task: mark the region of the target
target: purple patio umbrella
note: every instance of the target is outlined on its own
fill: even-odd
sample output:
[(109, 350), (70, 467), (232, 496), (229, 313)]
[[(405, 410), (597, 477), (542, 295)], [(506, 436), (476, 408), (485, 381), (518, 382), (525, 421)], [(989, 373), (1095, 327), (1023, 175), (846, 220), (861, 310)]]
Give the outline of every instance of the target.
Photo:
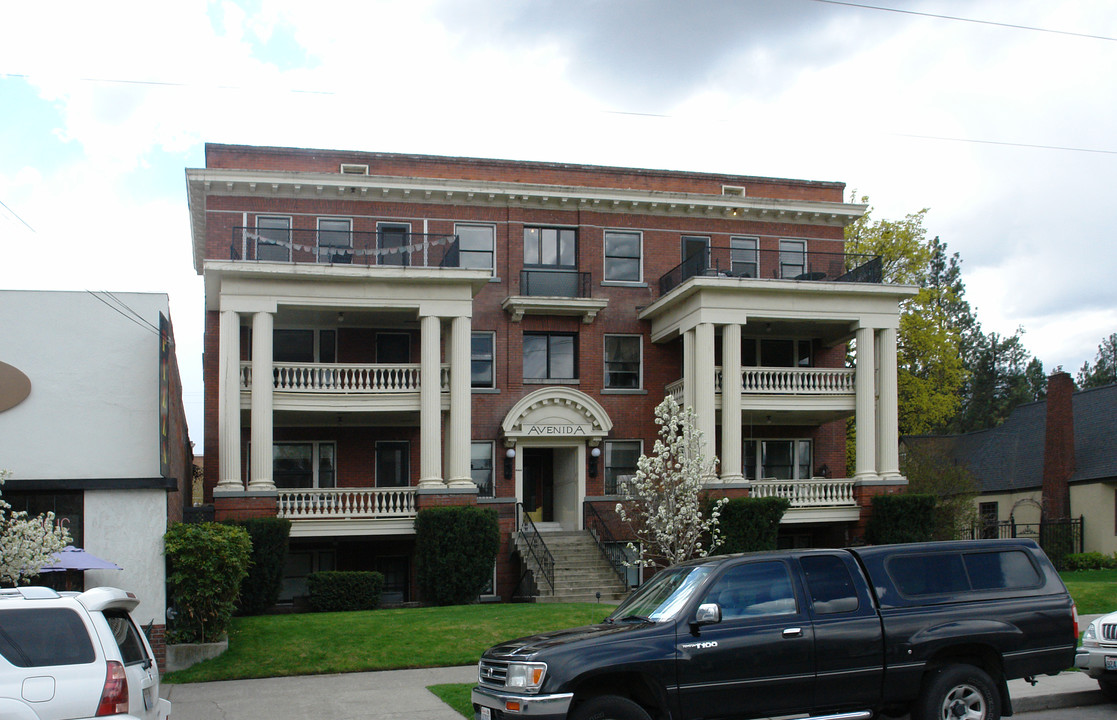
[(52, 563), (40, 569), (40, 573), (52, 572), (79, 571), (98, 569), (122, 569), (120, 566), (92, 555), (83, 549), (72, 546), (66, 546), (63, 550), (56, 554)]

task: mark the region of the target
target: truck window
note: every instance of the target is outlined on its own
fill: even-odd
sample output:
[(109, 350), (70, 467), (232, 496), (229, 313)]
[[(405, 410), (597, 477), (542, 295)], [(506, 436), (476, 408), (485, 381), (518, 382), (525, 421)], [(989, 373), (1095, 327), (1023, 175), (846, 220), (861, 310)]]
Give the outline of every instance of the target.
[(831, 555), (819, 555), (799, 558), (806, 578), (813, 611), (817, 614), (829, 614), (850, 612), (858, 609), (859, 602), (853, 581), (846, 565), (841, 558)]
[(963, 556), (973, 590), (1017, 589), (1035, 587), (1042, 584), (1041, 577), (1025, 552), (1017, 550), (992, 552), (968, 553)]
[(934, 595), (964, 592), (969, 591), (969, 584), (960, 553), (937, 553), (939, 554), (915, 555), (899, 554), (888, 559), (886, 565), (888, 573), (902, 595), (911, 596)]
[(791, 614), (798, 612), (796, 600), (788, 571), (785, 565), (779, 562), (759, 562), (738, 565), (729, 569), (708, 592), (703, 602), (708, 603), (714, 602), (720, 606), (723, 620), (749, 617), (753, 618), (772, 615)]

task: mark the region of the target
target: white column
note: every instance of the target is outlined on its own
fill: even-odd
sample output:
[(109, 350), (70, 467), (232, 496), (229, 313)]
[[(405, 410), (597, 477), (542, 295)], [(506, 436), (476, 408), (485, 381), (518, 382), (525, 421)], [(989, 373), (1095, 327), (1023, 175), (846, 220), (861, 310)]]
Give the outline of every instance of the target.
[(695, 373), (695, 333), (694, 328), (686, 330), (683, 334), (683, 378), (684, 384), (682, 402), (680, 403), (682, 407), (694, 407), (696, 382)]
[(876, 430), (874, 354), (874, 328), (862, 327), (856, 330), (855, 411), (856, 433), (856, 453), (855, 480), (877, 480), (876, 463)]
[(878, 370), (880, 380), (879, 385), (877, 428), (878, 455), (879, 459), (878, 470), (881, 477), (887, 479), (897, 479), (901, 477), (899, 466), (898, 439), (898, 390), (897, 367), (897, 330), (893, 328), (884, 328), (879, 331), (880, 364)]
[(273, 472), (273, 316), (270, 312), (258, 312), (253, 314), (252, 335), (251, 429), (251, 478), (248, 489), (254, 491), (274, 490)]
[(708, 463), (715, 456), (715, 434), (716, 430), (715, 399), (714, 325), (710, 323), (699, 323), (695, 329), (695, 405), (697, 429), (702, 432), (704, 440), (704, 454)]
[(444, 483), (442, 477), (441, 396), (441, 372), (440, 353), (441, 329), (439, 316), (426, 315), (420, 318), (421, 342), (420, 407), (420, 478), (419, 487), (443, 487)]
[(240, 365), (240, 337), (239, 314), (234, 311), (221, 311), (220, 318), (218, 397), (219, 479), (215, 492), (244, 490), (244, 483), (241, 476)]
[(470, 470), (471, 446), (471, 317), (453, 317), (451, 328), (450, 369), (450, 415), (449, 438), (447, 457), (449, 485), (457, 487), (474, 487)]
[(739, 482), (744, 480), (742, 472), (741, 370), (741, 326), (737, 324), (730, 324), (723, 327), (722, 334), (722, 422), (721, 477), (724, 482)]

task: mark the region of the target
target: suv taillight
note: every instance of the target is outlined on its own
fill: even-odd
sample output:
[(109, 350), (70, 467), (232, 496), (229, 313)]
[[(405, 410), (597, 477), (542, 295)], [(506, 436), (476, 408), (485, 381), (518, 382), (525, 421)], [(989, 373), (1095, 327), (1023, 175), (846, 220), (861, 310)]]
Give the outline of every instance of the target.
[(108, 661), (106, 677), (99, 704), (95, 716), (103, 716), (128, 713), (128, 688), (125, 670), (122, 664), (116, 661)]

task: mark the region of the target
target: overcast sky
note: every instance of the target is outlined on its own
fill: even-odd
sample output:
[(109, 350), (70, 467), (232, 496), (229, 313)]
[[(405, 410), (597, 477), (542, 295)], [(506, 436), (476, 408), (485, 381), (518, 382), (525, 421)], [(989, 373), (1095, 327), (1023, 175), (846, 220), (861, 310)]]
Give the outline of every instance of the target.
[(961, 255), (967, 292), (984, 329), (1008, 334), (1022, 326), (1025, 345), (1050, 370), (1059, 365), (1072, 372), (1094, 357), (1100, 340), (1117, 329), (1114, 235), (1117, 219), (1117, 3), (1112, 0), (865, 0), (903, 13), (809, 0), (503, 0), (497, 3), (444, 0), (273, 2), (18, 2), (0, 1), (0, 288), (169, 292), (192, 440), (202, 447), (202, 283), (192, 266), (183, 168), (204, 166), (204, 142), (352, 149), (648, 167), (840, 181), (870, 199), (877, 217), (894, 218), (927, 207), (926, 227)]

